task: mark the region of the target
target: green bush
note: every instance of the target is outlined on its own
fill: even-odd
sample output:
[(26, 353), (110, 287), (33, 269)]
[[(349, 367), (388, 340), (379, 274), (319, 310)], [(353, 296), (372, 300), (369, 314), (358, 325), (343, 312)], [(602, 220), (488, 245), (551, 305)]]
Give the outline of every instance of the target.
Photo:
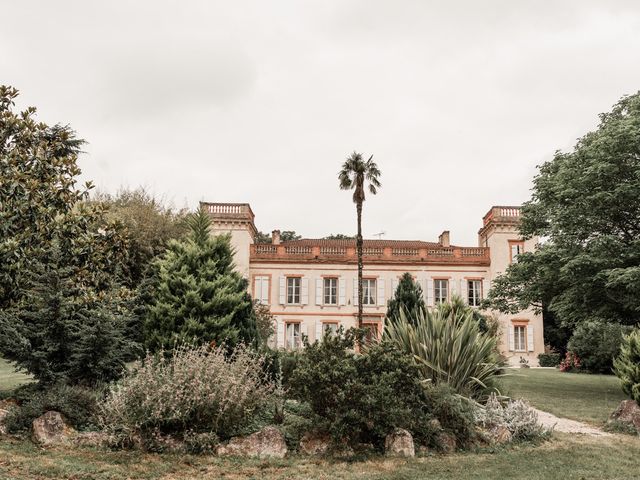
[(335, 442), (347, 441), (372, 444), (381, 451), (385, 436), (396, 428), (403, 428), (410, 431), (418, 442), (433, 446), (437, 445), (436, 435), (439, 431), (432, 421), (436, 417), (443, 428), (457, 434), (459, 443), (465, 443), (471, 435), (472, 418), (469, 407), (465, 410), (464, 401), (443, 390), (426, 387), (421, 381), (419, 371), (413, 359), (388, 342), (370, 345), (363, 354), (356, 354), (353, 350), (358, 332), (351, 330), (332, 336), (326, 336), (323, 341), (306, 346), (290, 379), (290, 392), (296, 398), (308, 404), (318, 419), (316, 427), (331, 434)]
[(561, 358), (560, 353), (551, 352), (553, 353), (542, 353), (538, 355), (538, 358), (540, 367), (556, 367), (560, 364)]
[[(451, 387), (458, 394), (478, 400), (486, 398), (490, 393), (498, 391), (497, 379), (502, 372), (503, 366), (497, 351), (497, 337), (481, 332), (478, 323), (474, 318), (472, 309), (462, 310), (441, 307), (433, 311), (419, 312), (408, 312), (401, 311), (398, 317), (389, 319), (385, 328), (385, 339), (416, 360), (420, 377), (437, 385), (445, 384)], [(411, 320), (407, 315), (417, 315)]]
[(97, 424), (98, 405), (103, 393), (103, 389), (98, 387), (88, 388), (63, 384), (56, 384), (41, 390), (35, 383), (20, 388), (15, 391), (15, 396), (20, 404), (20, 408), (11, 408), (5, 419), (5, 424), (8, 432), (13, 433), (27, 432), (31, 427), (33, 420), (50, 410), (58, 411), (64, 415), (73, 427), (81, 430), (94, 428)]
[(588, 320), (577, 326), (572, 336), (567, 345), (567, 349), (575, 354), (580, 358), (581, 366), (585, 370), (595, 373), (611, 373), (613, 368), (613, 360), (619, 354), (624, 334), (628, 332), (629, 327), (623, 326), (617, 323), (613, 323), (596, 320)]
[(614, 370), (616, 374), (620, 379), (623, 391), (640, 405), (640, 328), (636, 328), (630, 334), (625, 336), (622, 343), (619, 356), (614, 360)]
[(273, 402), (273, 384), (264, 378), (262, 358), (244, 347), (239, 347), (231, 354), (223, 347), (212, 349), (206, 346), (196, 347), (184, 346), (176, 349), (171, 357), (163, 355), (149, 356), (119, 382), (111, 387), (106, 398), (100, 409), (100, 420), (104, 429), (126, 444), (137, 434), (147, 435), (151, 434), (183, 436), (187, 433), (212, 433), (223, 439), (229, 438), (254, 419), (255, 415)]

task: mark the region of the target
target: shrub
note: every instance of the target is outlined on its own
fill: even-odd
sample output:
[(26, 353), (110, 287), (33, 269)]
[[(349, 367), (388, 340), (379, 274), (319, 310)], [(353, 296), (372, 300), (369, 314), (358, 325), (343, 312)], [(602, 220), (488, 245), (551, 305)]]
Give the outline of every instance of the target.
[[(399, 316), (389, 320), (385, 328), (385, 338), (417, 361), (420, 377), (435, 384), (448, 384), (456, 393), (475, 399), (485, 398), (489, 393), (498, 391), (497, 380), (502, 371), (503, 366), (497, 354), (497, 338), (488, 334), (482, 333), (470, 310), (463, 311), (454, 309), (439, 308), (434, 311), (408, 313), (401, 311)], [(416, 315), (419, 317), (411, 320), (406, 315)]]
[(552, 352), (550, 353), (542, 353), (538, 355), (539, 365), (542, 367), (556, 367), (560, 364), (561, 358), (559, 353)]
[(274, 384), (264, 379), (262, 358), (243, 347), (239, 347), (228, 357), (224, 348), (194, 347), (183, 346), (176, 349), (170, 358), (163, 355), (148, 356), (117, 384), (113, 385), (100, 409), (100, 421), (106, 430), (126, 444), (136, 433), (147, 434), (155, 431), (164, 434), (190, 435), (203, 432), (215, 434), (222, 439), (229, 437), (251, 420), (253, 415), (271, 401)]
[(611, 373), (613, 366), (613, 359), (618, 355), (622, 341), (623, 335), (628, 332), (628, 328), (617, 323), (613, 323), (594, 320), (590, 320), (584, 322), (577, 326), (567, 346), (568, 350), (578, 355), (581, 360), (582, 367), (590, 372), (605, 373)]
[(420, 379), (419, 370), (412, 358), (399, 350), (389, 342), (370, 345), (363, 354), (357, 354), (352, 351), (358, 332), (352, 330), (325, 337), (322, 341), (306, 346), (291, 377), (290, 390), (293, 396), (308, 405), (318, 418), (317, 427), (331, 434), (334, 440), (369, 443), (382, 450), (385, 436), (396, 428), (403, 428), (412, 432), (418, 442), (434, 445), (437, 431), (431, 420), (440, 415), (442, 427), (458, 435), (461, 443), (466, 442), (470, 432), (470, 415), (465, 419), (466, 412), (462, 403), (449, 392), (431, 387), (426, 390)]
[(625, 336), (620, 351), (620, 355), (614, 360), (614, 370), (616, 374), (620, 379), (623, 391), (640, 405), (640, 328), (636, 328), (629, 335)]
[(568, 351), (565, 356), (564, 360), (560, 361), (559, 367), (560, 371), (565, 372), (570, 372), (575, 371), (580, 369), (582, 365), (580, 359), (577, 355), (572, 352)]
[(538, 421), (537, 413), (523, 400), (510, 400), (504, 406), (495, 394), (491, 394), (488, 399), (485, 405), (477, 409), (475, 420), (482, 427), (486, 429), (492, 429), (498, 427), (506, 427), (512, 435), (512, 440), (534, 440), (540, 438), (548, 432)]
[(44, 389), (39, 388), (36, 383), (16, 389), (15, 395), (20, 404), (20, 408), (11, 408), (5, 420), (5, 425), (10, 433), (27, 432), (31, 427), (33, 420), (42, 415), (47, 411), (52, 410), (62, 413), (73, 426), (78, 429), (90, 429), (97, 425), (98, 406), (103, 390), (95, 387), (91, 389), (78, 386), (71, 386), (64, 384), (56, 384)]

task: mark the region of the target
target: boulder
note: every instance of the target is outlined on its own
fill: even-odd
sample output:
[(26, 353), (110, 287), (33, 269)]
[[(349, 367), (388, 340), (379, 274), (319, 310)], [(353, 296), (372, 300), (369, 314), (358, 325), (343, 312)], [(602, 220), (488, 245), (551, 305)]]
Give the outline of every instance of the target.
[(331, 447), (331, 437), (327, 434), (307, 432), (300, 440), (300, 452), (306, 455), (325, 455)]
[(8, 399), (0, 400), (0, 410), (8, 410), (13, 407), (18, 407), (19, 405), (17, 401), (17, 400), (10, 398)]
[(61, 444), (68, 444), (77, 433), (68, 423), (63, 415), (55, 411), (48, 411), (33, 421), (32, 426), (32, 437), (35, 442), (41, 445), (45, 446)]
[(415, 451), (413, 439), (411, 433), (403, 429), (396, 429), (395, 431), (387, 435), (385, 441), (385, 454), (389, 456), (410, 457), (415, 457)]
[(81, 447), (104, 448), (110, 445), (110, 440), (109, 435), (103, 432), (92, 431), (88, 432), (79, 432), (72, 440), (73, 445)]
[(218, 447), (217, 454), (223, 456), (238, 456), (264, 458), (284, 458), (287, 452), (287, 448), (284, 436), (278, 429), (272, 426), (268, 426), (257, 432), (245, 437), (237, 437), (233, 438), (225, 445)]
[(624, 400), (619, 405), (615, 411), (611, 415), (609, 419), (609, 423), (619, 422), (631, 425), (640, 433), (640, 406), (633, 400)]
[(442, 451), (446, 453), (451, 453), (455, 452), (457, 444), (456, 437), (452, 434), (446, 432), (442, 432), (437, 435), (437, 444)]
[(6, 435), (7, 431), (4, 423), (4, 419), (8, 413), (8, 410), (2, 409), (0, 409), (0, 435)]

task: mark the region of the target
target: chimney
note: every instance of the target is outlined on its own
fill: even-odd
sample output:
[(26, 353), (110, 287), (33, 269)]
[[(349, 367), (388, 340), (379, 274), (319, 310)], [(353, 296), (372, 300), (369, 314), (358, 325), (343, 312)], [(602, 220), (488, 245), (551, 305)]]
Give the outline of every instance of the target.
[(447, 229), (440, 234), (439, 239), (439, 243), (444, 247), (450, 247), (450, 233)]
[(280, 230), (273, 230), (272, 233), (272, 244), (277, 245), (278, 245), (281, 243), (280, 236)]

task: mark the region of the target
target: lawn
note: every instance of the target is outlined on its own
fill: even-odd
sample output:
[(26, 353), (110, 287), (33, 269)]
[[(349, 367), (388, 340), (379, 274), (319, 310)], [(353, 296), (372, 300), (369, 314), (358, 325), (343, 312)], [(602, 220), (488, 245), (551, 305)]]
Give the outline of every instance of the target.
[(0, 392), (13, 389), (21, 384), (25, 383), (29, 381), (29, 377), (25, 375), (20, 373), (16, 373), (13, 368), (9, 363), (4, 360), (0, 358)]
[(626, 398), (620, 387), (618, 377), (611, 375), (598, 375), (563, 373), (555, 369), (511, 369), (508, 376), (503, 379), (504, 393), (515, 398), (521, 397), (527, 399), (533, 406), (558, 416), (601, 425), (616, 408), (620, 402)]
[(351, 462), (324, 460), (294, 456), (283, 460), (270, 461), (227, 459), (205, 456), (143, 454), (136, 452), (109, 452), (90, 450), (51, 449), (43, 450), (26, 441), (0, 441), (0, 478), (41, 479), (176, 479), (235, 479), (246, 478), (279, 479), (293, 478), (344, 479), (457, 479), (463, 480), (497, 478), (544, 480), (551, 478), (576, 479), (627, 479), (640, 478), (637, 461), (640, 442), (637, 438), (623, 436), (607, 439), (556, 434), (555, 439), (539, 446), (517, 446), (492, 453), (462, 453), (445, 456), (438, 455), (408, 460), (378, 458)]

